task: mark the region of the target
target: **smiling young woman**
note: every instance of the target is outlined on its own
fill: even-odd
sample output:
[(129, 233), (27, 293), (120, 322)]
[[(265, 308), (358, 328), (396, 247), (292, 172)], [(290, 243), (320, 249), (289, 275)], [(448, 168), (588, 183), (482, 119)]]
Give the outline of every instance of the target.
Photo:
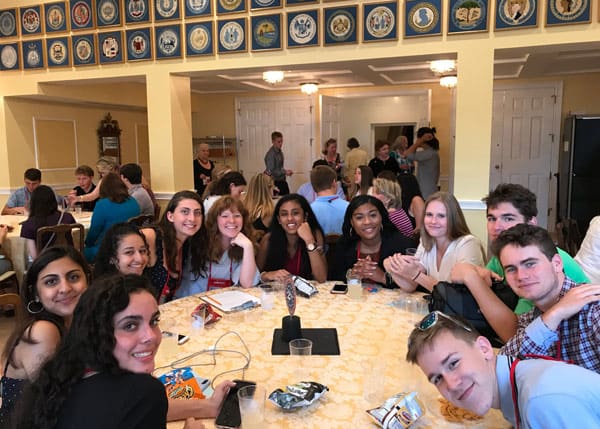
[(224, 196), (217, 200), (210, 209), (206, 218), (207, 242), (209, 258), (207, 265), (200, 275), (195, 275), (185, 267), (181, 286), (176, 292), (175, 297), (179, 298), (213, 289), (229, 287), (238, 284), (246, 289), (260, 282), (260, 278), (255, 259), (255, 249), (252, 230), (248, 212), (241, 201), (231, 196)]
[(162, 303), (173, 299), (175, 293), (181, 282), (184, 264), (188, 263), (190, 271), (197, 275), (203, 271), (208, 259), (208, 241), (206, 231), (203, 224), (204, 215), (202, 201), (196, 192), (189, 191), (180, 191), (175, 194), (169, 202), (157, 226), (141, 230), (147, 240), (150, 256), (147, 269), (147, 273), (155, 290), (157, 299)]
[(351, 269), (353, 273), (361, 277), (365, 283), (376, 283), (391, 288), (397, 287), (386, 275), (383, 266), (383, 259), (398, 252), (404, 252), (406, 248), (413, 246), (413, 241), (402, 235), (389, 219), (388, 214), (382, 202), (372, 196), (366, 195), (360, 195), (351, 201), (346, 211), (342, 228), (343, 233), (336, 246), (336, 263), (333, 271), (335, 280), (346, 281), (346, 271)]
[[(150, 374), (154, 369), (154, 359), (161, 340), (158, 305), (146, 279), (140, 276), (118, 274), (100, 279), (82, 296), (73, 318), (73, 325), (53, 358), (44, 365), (37, 380), (24, 395), (19, 407), (17, 426), (40, 429), (81, 427), (98, 428), (164, 429), (167, 421), (167, 398), (163, 384)], [(205, 426), (190, 417), (183, 428), (199, 429)]]
[(414, 256), (396, 254), (386, 262), (386, 267), (398, 285), (407, 291), (413, 292), (419, 285), (428, 290), (432, 290), (433, 286), (440, 281), (451, 281), (451, 271), (455, 264), (465, 262), (482, 267), (484, 263), (484, 252), (483, 247), (479, 239), (471, 234), (459, 204), (454, 195), (444, 192), (436, 192), (429, 197), (425, 204), (421, 242)]
[(27, 315), (22, 321), (18, 321), (17, 325), (7, 341), (2, 357), (4, 370), (0, 383), (2, 394), (2, 403), (0, 409), (0, 427), (7, 427), (14, 408), (25, 384), (35, 378), (41, 365), (53, 355), (64, 333), (71, 325), (73, 313), (81, 295), (87, 289), (89, 273), (89, 269), (82, 255), (71, 247), (52, 247), (42, 252), (27, 271), (26, 284), (21, 292), (22, 298), (27, 310)]
[[(289, 194), (279, 199), (274, 211), (274, 218), (270, 226), (269, 232), (261, 241), (257, 257), (257, 266), (262, 270), (261, 281), (273, 281), (286, 282), (291, 275), (297, 275), (307, 279), (313, 279), (323, 283), (327, 278), (327, 264), (323, 250), (324, 244), (324, 234), (313, 212), (305, 198), (297, 194)], [(285, 253), (282, 249), (286, 249)]]

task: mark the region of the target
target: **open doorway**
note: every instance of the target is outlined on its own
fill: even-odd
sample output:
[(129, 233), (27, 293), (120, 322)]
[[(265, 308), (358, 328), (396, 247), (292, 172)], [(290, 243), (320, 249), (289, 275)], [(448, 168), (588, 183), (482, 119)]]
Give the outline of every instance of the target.
[(405, 136), (408, 140), (409, 148), (413, 143), (416, 124), (414, 123), (393, 123), (391, 124), (371, 124), (372, 134), (372, 145), (379, 140), (383, 140), (389, 142), (391, 146), (399, 136)]

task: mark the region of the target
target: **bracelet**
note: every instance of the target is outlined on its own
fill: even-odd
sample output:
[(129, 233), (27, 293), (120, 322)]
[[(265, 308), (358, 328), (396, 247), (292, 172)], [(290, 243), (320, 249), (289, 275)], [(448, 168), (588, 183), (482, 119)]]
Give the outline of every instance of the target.
[(416, 274), (412, 280), (414, 283), (419, 276), (420, 276), (421, 272), (422, 271), (418, 271), (417, 276)]

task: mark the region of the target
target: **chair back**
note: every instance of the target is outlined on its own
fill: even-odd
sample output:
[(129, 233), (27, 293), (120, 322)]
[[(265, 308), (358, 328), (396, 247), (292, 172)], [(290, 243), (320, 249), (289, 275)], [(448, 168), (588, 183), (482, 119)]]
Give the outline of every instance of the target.
[(340, 234), (328, 234), (325, 236), (326, 250), (326, 258), (328, 266), (328, 280), (333, 278), (334, 265), (336, 260), (336, 250), (337, 242), (340, 237)]
[(139, 215), (128, 219), (128, 221), (127, 222), (140, 228), (145, 227), (153, 223), (154, 220), (154, 216), (150, 215)]
[(154, 218), (155, 222), (159, 222), (161, 213), (161, 207), (160, 205), (156, 203), (154, 206)]
[(582, 238), (577, 223), (574, 219), (566, 218), (556, 224), (557, 246), (566, 251), (569, 255), (574, 256), (576, 255), (582, 242)]
[[(82, 224), (76, 223), (74, 224), (62, 224), (49, 226), (38, 228), (36, 236), (36, 246), (39, 254), (45, 247), (48, 247), (55, 245), (66, 245), (75, 246), (83, 255), (84, 247), (84, 228)], [(78, 232), (78, 236), (73, 236), (73, 231)], [(46, 245), (50, 240), (50, 244), (47, 246)]]
[(0, 294), (0, 307), (13, 306), (17, 320), (18, 321), (22, 320), (25, 314), (24, 312), (25, 308), (19, 295), (14, 293), (7, 293), (3, 294)]

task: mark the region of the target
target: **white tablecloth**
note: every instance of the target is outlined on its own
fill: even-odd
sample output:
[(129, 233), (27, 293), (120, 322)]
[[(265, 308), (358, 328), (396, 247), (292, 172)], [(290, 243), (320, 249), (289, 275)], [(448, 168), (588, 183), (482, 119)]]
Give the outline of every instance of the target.
[[(338, 356), (309, 356), (305, 364), (299, 365), (289, 356), (272, 356), (271, 349), (273, 330), (281, 327), (281, 319), (287, 312), (282, 291), (277, 292), (274, 308), (269, 311), (258, 308), (238, 313), (227, 314), (213, 326), (203, 330), (200, 336), (177, 348), (179, 358), (213, 345), (220, 336), (230, 330), (238, 332), (246, 343), (251, 353), (251, 364), (244, 377), (265, 386), (268, 394), (277, 388), (298, 380), (298, 367), (304, 370), (303, 378), (323, 383), (330, 389), (321, 400), (307, 408), (293, 412), (283, 412), (270, 403), (266, 405), (264, 428), (377, 428), (365, 411), (377, 405), (363, 398), (364, 366), (377, 362), (385, 362), (384, 398), (403, 391), (419, 391), (428, 411), (416, 427), (445, 428), (457, 428), (466, 426), (449, 423), (440, 416), (437, 398), (441, 397), (418, 368), (405, 362), (408, 333), (423, 314), (413, 314), (389, 304), (403, 296), (398, 290), (380, 289), (376, 292), (363, 291), (363, 299), (355, 302), (345, 295), (329, 294), (333, 282), (318, 285), (320, 293), (309, 299), (298, 297), (296, 314), (301, 317), (303, 328), (337, 328), (341, 354)], [(175, 321), (175, 330), (189, 335), (191, 326), (190, 312), (201, 302), (197, 295), (161, 305), (161, 321)], [(242, 357), (229, 353), (217, 353), (216, 366), (208, 365), (194, 367), (197, 374), (209, 379), (226, 370), (242, 367), (245, 362)], [(497, 410), (492, 410), (483, 420), (468, 427), (502, 428), (510, 427)], [(239, 340), (230, 334), (219, 345), (219, 349), (244, 350)], [(210, 363), (210, 355), (203, 354), (179, 366), (185, 366), (191, 363)], [(225, 375), (228, 379), (242, 378), (242, 371)], [(160, 352), (156, 365), (166, 365), (167, 361)], [(184, 427), (182, 421), (168, 424), (169, 429)], [(208, 428), (214, 428), (214, 420), (208, 419), (204, 421)], [(250, 293), (260, 297), (260, 289), (250, 289)], [(219, 377), (216, 384), (225, 377)]]

